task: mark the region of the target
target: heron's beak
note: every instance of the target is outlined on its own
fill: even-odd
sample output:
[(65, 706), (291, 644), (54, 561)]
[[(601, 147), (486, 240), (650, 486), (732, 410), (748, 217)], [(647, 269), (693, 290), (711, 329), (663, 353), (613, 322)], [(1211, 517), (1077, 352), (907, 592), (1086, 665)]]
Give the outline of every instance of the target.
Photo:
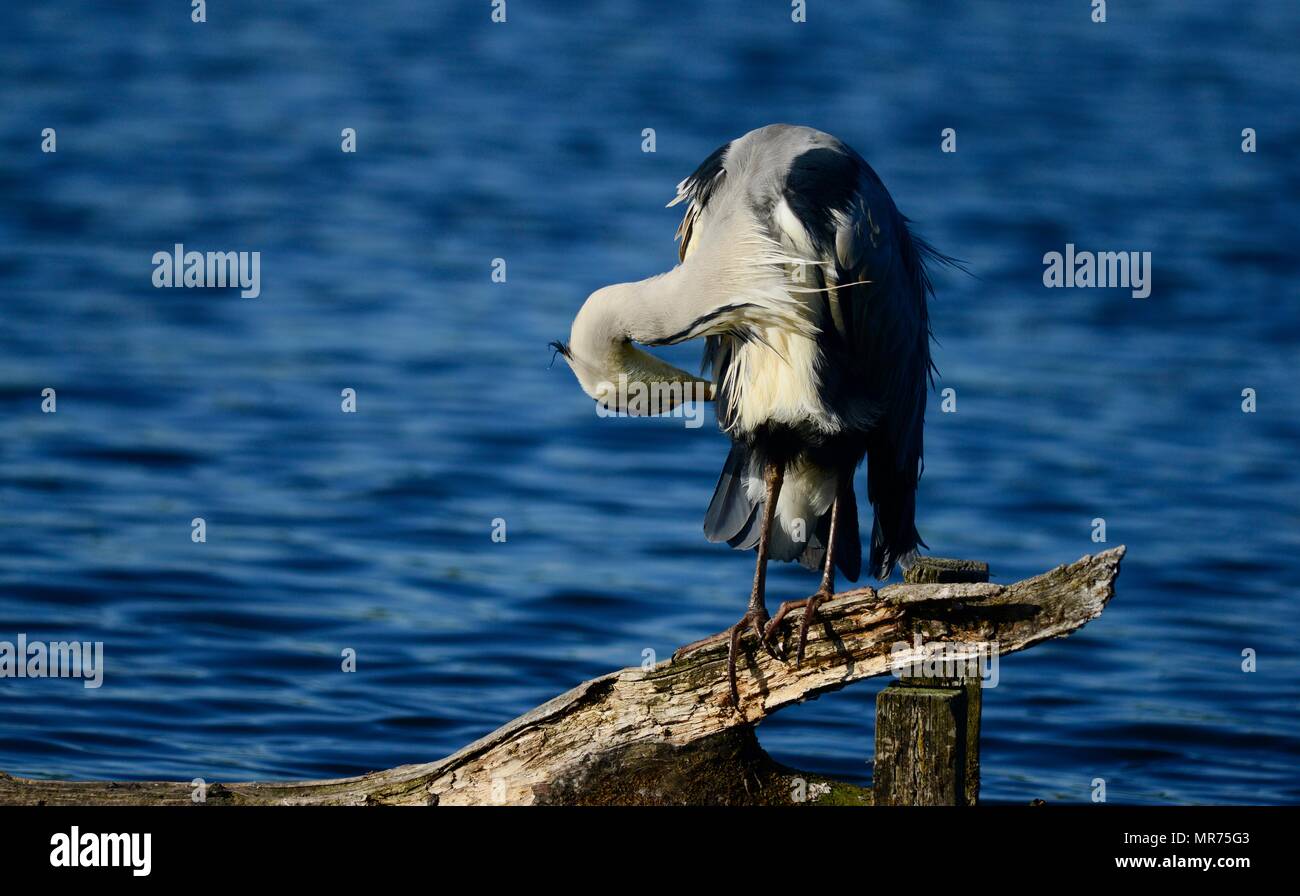
[(606, 356), (606, 363), (599, 365), (591, 363), (574, 353), (570, 344), (557, 341), (549, 344), (570, 366), (584, 392), (606, 411), (637, 416), (649, 416), (668, 413), (686, 402), (705, 402), (715, 400), (715, 388), (712, 382), (695, 377), (623, 341)]

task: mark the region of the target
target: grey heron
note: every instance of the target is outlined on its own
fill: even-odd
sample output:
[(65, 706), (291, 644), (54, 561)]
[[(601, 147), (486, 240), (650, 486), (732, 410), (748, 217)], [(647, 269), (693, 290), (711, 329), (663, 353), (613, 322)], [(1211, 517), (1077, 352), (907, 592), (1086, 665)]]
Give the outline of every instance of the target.
[[(867, 459), (867, 494), (873, 513), (868, 569), (882, 580), (924, 546), (915, 526), (915, 499), (921, 467), (927, 389), (933, 378), (927, 299), (933, 292), (926, 261), (950, 261), (913, 234), (875, 171), (848, 145), (816, 129), (778, 124), (760, 128), (720, 147), (678, 186), (672, 205), (687, 203), (678, 231), (680, 263), (665, 274), (599, 289), (588, 298), (573, 321), (569, 343), (554, 343), (587, 394), (608, 409), (664, 413), (693, 394), (716, 402), (718, 424), (732, 444), (703, 523), (707, 539), (758, 553), (748, 609), (736, 626), (682, 650), (728, 638), (728, 680), (734, 707), (740, 708), (735, 666), (742, 636), (749, 630), (774, 658), (773, 638), (790, 610), (802, 607), (795, 662), (802, 663), (809, 624), (834, 592), (836, 568), (851, 582), (860, 575), (862, 555), (853, 479), (856, 468)], [(766, 570), (769, 559), (799, 562), (822, 573), (819, 588), (810, 597), (784, 602), (772, 618), (765, 607)], [(703, 379), (672, 366), (634, 345), (659, 346), (705, 338)], [(631, 382), (660, 386), (657, 406), (630, 408), (619, 385)]]

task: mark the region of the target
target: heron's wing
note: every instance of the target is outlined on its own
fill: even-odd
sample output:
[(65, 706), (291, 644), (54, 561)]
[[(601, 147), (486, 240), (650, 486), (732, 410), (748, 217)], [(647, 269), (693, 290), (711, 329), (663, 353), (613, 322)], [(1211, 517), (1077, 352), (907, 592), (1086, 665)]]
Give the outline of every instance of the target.
[(931, 373), (930, 334), (927, 301), (932, 291), (925, 265), (926, 258), (943, 258), (910, 232), (907, 220), (897, 209), (881, 181), (867, 163), (846, 147), (820, 147), (802, 153), (792, 161), (781, 194), (790, 215), (774, 215), (775, 225), (803, 231), (786, 237), (796, 245), (806, 245), (820, 266), (813, 271), (810, 286), (826, 288), (824, 292), (806, 294), (816, 307), (823, 345), (835, 380), (826, 384), (851, 416), (866, 415), (862, 422), (886, 430), (899, 468), (919, 460), (928, 381)]
[(672, 207), (684, 201), (688, 201), (686, 212), (676, 232), (676, 237), (679, 241), (679, 261), (685, 261), (691, 244), (691, 239), (701, 215), (725, 175), (724, 161), (731, 142), (719, 147), (689, 176), (678, 184), (676, 197), (666, 207)]
[(809, 294), (821, 332), (820, 340), (825, 358), (823, 381), (829, 403), (864, 436), (868, 465), (868, 496), (875, 510), (871, 548), (871, 568), (878, 577), (887, 577), (896, 561), (905, 560), (921, 542), (914, 525), (915, 493), (922, 466), (924, 413), (932, 372), (928, 302), (932, 289), (925, 261), (951, 262), (914, 235), (875, 172), (854, 151), (842, 146), (810, 149), (793, 159), (783, 189), (786, 224), (821, 263), (814, 273), (826, 292)]

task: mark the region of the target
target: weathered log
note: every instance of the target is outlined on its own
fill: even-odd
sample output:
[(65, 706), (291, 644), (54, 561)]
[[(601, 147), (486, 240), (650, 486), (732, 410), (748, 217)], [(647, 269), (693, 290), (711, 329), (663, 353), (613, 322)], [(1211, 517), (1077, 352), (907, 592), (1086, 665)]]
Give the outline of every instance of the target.
[[(1100, 614), (1112, 596), (1124, 548), (1117, 547), (1008, 586), (985, 583), (903, 584), (849, 591), (822, 605), (819, 619), (810, 627), (805, 661), (800, 667), (771, 658), (746, 634), (739, 671), (740, 711), (731, 706), (726, 673), (726, 642), (719, 641), (646, 670), (629, 668), (588, 681), (542, 705), (444, 759), (327, 781), (213, 784), (207, 787), (205, 805), (262, 804), (453, 804), (799, 802), (801, 791), (812, 802), (868, 802), (864, 790), (782, 768), (761, 752), (748, 726), (779, 710), (862, 679), (889, 673), (901, 660), (915, 659), (915, 653), (890, 654), (915, 640), (995, 644), (1001, 655), (1070, 633)], [(74, 782), (22, 779), (0, 773), (0, 804), (191, 804), (193, 789), (188, 782)], [(801, 612), (794, 612), (786, 632), (797, 630)]]

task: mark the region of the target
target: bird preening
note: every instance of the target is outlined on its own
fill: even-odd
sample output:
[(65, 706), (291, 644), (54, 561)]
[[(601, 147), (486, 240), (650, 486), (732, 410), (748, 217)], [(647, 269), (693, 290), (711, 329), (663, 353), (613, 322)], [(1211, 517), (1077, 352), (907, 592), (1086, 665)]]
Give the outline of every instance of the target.
[[(924, 546), (915, 526), (916, 493), (922, 466), (924, 412), (931, 379), (928, 260), (950, 261), (913, 234), (877, 175), (854, 150), (830, 135), (805, 127), (771, 125), (751, 132), (715, 150), (678, 188), (672, 204), (687, 203), (678, 236), (680, 263), (670, 271), (641, 281), (602, 287), (588, 298), (573, 322), (569, 343), (555, 343), (586, 393), (606, 409), (634, 413), (662, 413), (696, 397), (716, 402), (718, 424), (732, 444), (703, 524), (707, 539), (758, 553), (748, 611), (731, 629), (683, 649), (729, 638), (728, 673), (733, 705), (740, 707), (735, 668), (742, 637), (749, 630), (775, 658), (774, 638), (790, 610), (802, 608), (795, 658), (801, 663), (809, 625), (834, 591), (836, 570), (856, 582), (863, 564), (853, 472), (866, 459), (867, 496), (873, 515), (867, 564), (870, 572), (883, 580)], [(770, 618), (764, 594), (768, 560), (796, 561), (823, 574), (812, 596), (784, 602)], [(703, 377), (694, 376), (637, 347), (666, 345), (705, 338)], [(627, 402), (627, 383), (643, 384), (642, 401)]]

